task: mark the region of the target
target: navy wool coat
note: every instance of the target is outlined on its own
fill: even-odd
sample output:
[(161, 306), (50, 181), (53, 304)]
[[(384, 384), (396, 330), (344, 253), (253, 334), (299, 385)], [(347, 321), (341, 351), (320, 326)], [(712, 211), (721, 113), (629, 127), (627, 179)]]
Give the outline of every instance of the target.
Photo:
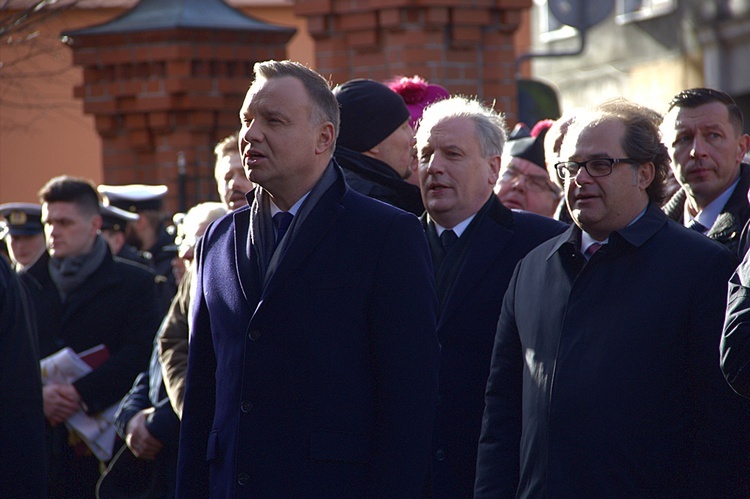
[(420, 493), (427, 477), (429, 445), (437, 391), (438, 344), (435, 332), (437, 308), (427, 244), (417, 217), (349, 190), (338, 167), (336, 181), (319, 200), (297, 232), (265, 290), (260, 288), (255, 248), (248, 242), (249, 208), (240, 209), (215, 222), (205, 234), (198, 255), (198, 271), (178, 465), (178, 497), (414, 497)]
[(609, 242), (586, 262), (580, 252), (580, 230), (574, 225), (565, 233), (539, 246), (519, 263), (507, 291), (495, 339), (477, 467), (476, 497), (668, 497), (748, 497), (749, 414), (744, 400), (732, 392), (721, 375), (718, 351), (727, 292), (727, 280), (736, 265), (735, 257), (722, 246), (671, 221), (653, 204), (637, 222), (610, 235)]
[(477, 213), (471, 233), (464, 233), (469, 239), (459, 264), (460, 268), (451, 284), (438, 324), (438, 335), (441, 346), (439, 397), (432, 449), (432, 496), (450, 498), (471, 497), (474, 483), (477, 449), (484, 406), (484, 392), (489, 371), (493, 342), (503, 297), (517, 262), (536, 246), (565, 230), (567, 225), (532, 213), (508, 210), (493, 194), (484, 208)]

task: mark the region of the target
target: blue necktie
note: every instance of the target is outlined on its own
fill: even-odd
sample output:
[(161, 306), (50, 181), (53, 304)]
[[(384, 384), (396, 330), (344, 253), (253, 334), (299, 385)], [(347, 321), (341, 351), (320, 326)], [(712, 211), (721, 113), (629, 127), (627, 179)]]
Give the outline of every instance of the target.
[(287, 212), (279, 212), (273, 216), (273, 222), (276, 229), (276, 239), (274, 251), (279, 244), (290, 225), (294, 217), (291, 213)]

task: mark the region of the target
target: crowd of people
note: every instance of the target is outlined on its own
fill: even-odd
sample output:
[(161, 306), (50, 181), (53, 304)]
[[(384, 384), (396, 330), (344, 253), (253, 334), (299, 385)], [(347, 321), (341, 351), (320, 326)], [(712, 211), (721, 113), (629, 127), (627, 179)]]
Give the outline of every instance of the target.
[(288, 60), (256, 63), (253, 79), (239, 113), (240, 130), (215, 145), (215, 176), (220, 202), (206, 201), (166, 220), (162, 208), (167, 186), (99, 185), (69, 175), (52, 178), (39, 190), (39, 203), (0, 204), (7, 259), (0, 260), (0, 497), (108, 498), (121, 497), (747, 497), (750, 493), (750, 359), (750, 200), (750, 166), (744, 162), (750, 143), (740, 109), (728, 94), (709, 88), (686, 89), (674, 97), (663, 114), (619, 97), (508, 133), (504, 115), (476, 99), (455, 95), (418, 77), (379, 82), (359, 78), (334, 87), (310, 68)]

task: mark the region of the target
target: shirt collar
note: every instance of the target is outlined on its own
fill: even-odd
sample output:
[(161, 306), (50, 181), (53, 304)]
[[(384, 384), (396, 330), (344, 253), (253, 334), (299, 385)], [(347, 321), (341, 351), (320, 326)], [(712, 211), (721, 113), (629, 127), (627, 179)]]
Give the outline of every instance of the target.
[[(311, 192), (309, 190), (305, 195), (300, 198), (287, 212), (295, 216), (296, 216), (299, 209), (302, 204)], [(282, 211), (269, 197), (271, 218), (278, 213)]]
[(739, 182), (739, 176), (724, 192), (710, 203), (693, 218), (689, 214), (687, 210), (687, 203), (686, 201), (684, 214), (683, 218), (685, 227), (688, 227), (693, 219), (694, 219), (702, 225), (710, 229), (714, 224), (719, 215), (734, 191)]
[[(636, 247), (640, 246), (653, 236), (667, 221), (667, 217), (656, 204), (649, 202), (646, 208), (625, 227), (619, 230), (612, 232), (605, 242), (609, 242), (613, 239), (624, 240), (632, 246)], [(578, 250), (581, 251), (579, 244), (584, 244), (583, 232), (577, 225), (573, 224), (568, 230), (559, 236), (547, 256), (548, 259), (562, 247), (566, 243), (573, 246)], [(595, 240), (589, 237), (591, 242)]]
[[(456, 235), (459, 239), (463, 233), (476, 215), (476, 212), (469, 217), (461, 222), (455, 225), (452, 229)], [(432, 221), (435, 226), (438, 238), (440, 237), (443, 231), (447, 230), (447, 228), (440, 225), (433, 220)]]

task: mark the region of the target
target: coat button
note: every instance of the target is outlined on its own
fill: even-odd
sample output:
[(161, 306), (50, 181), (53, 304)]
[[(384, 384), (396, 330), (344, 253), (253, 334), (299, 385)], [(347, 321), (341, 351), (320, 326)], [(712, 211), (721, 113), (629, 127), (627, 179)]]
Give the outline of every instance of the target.
[(237, 478), (237, 482), (240, 486), (244, 486), (248, 484), (250, 479), (250, 478), (248, 474), (243, 472), (239, 474)]
[(440, 462), (442, 462), (445, 458), (445, 451), (442, 449), (438, 449), (435, 454), (435, 459)]
[(257, 329), (252, 329), (248, 331), (248, 336), (252, 341), (256, 341), (260, 338), (261, 334), (259, 330)]
[(251, 401), (247, 400), (245, 400), (241, 402), (241, 411), (244, 413), (248, 413), (253, 409), (253, 405)]

